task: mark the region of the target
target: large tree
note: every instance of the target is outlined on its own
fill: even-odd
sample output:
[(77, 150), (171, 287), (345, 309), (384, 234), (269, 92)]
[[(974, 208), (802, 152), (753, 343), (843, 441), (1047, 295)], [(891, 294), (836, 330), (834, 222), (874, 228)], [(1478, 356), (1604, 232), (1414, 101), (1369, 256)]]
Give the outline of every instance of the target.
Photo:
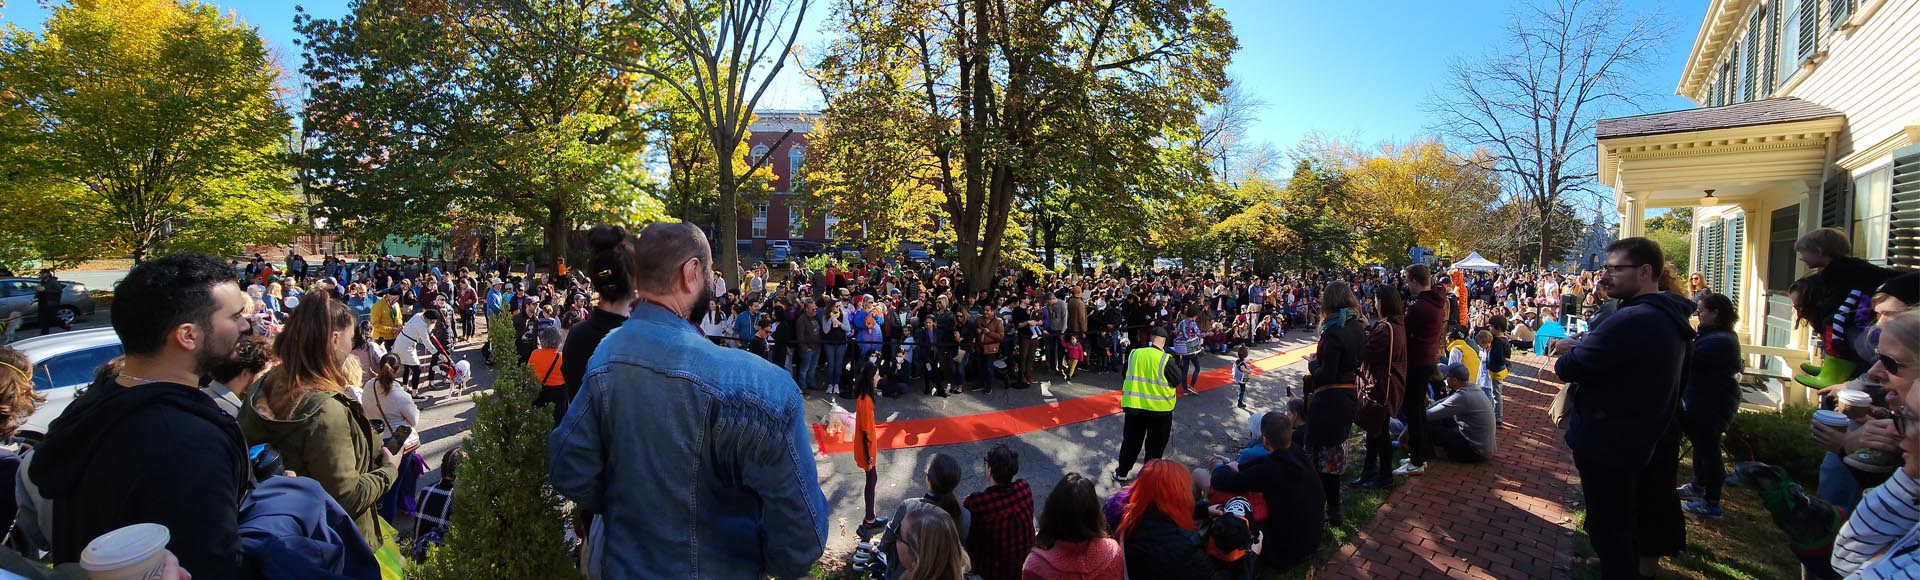
[[(1517, 10), (1508, 26), (1503, 43), (1481, 58), (1457, 61), (1451, 66), (1446, 85), (1428, 106), (1440, 129), (1466, 146), (1486, 148), (1494, 153), (1511, 198), (1530, 207), (1526, 215), (1541, 239), (1577, 230), (1578, 222), (1558, 221), (1554, 210), (1564, 203), (1581, 206), (1580, 195), (1595, 195), (1595, 122), (1631, 106), (1642, 95), (1634, 82), (1653, 62), (1671, 30), (1657, 13), (1630, 14), (1621, 0), (1538, 0)], [(1560, 246), (1558, 239), (1539, 246), (1534, 263), (1541, 268), (1554, 261), (1550, 251)]]
[[(665, 85), (692, 114), (717, 159), (741, 159), (740, 149), (748, 134), (759, 100), (785, 67), (812, 0), (665, 0), (657, 2), (611, 2), (603, 0), (576, 0), (612, 20), (626, 34), (625, 49), (561, 44), (557, 49), (596, 60)], [(714, 237), (721, 253), (716, 265), (732, 285), (740, 282), (736, 219), (742, 187), (768, 160), (752, 159), (744, 171), (732, 162), (713, 164), (717, 194)], [(564, 38), (567, 24), (541, 10), (533, 0), (456, 0), (499, 11), (536, 36)]]
[(359, 0), (338, 20), (297, 16), (296, 27), (304, 37), (305, 74), (312, 82), (306, 110), (307, 166), (326, 213), (347, 232), (375, 240), (390, 235), (437, 235), (447, 232), (456, 214), (510, 215), (541, 230), (549, 259), (566, 256), (570, 232), (585, 221), (645, 222), (660, 217), (662, 208), (650, 198), (639, 153), (645, 141), (639, 110), (645, 107), (640, 80), (579, 50), (615, 52), (645, 58), (625, 42), (618, 24), (592, 0), (544, 0), (528, 2), (545, 26), (537, 31), (486, 7), (467, 3), (402, 0)]
[[(912, 151), (918, 165), (933, 167), (932, 184), (944, 195), (940, 210), (953, 232), (960, 265), (972, 279), (987, 279), (999, 261), (1017, 208), (1042, 206), (1020, 203), (1057, 188), (1120, 199), (1137, 194), (1138, 175), (1176, 175), (1185, 172), (1160, 152), (1165, 144), (1193, 141), (1197, 117), (1226, 84), (1225, 64), (1238, 45), (1223, 12), (1204, 0), (1149, 2), (1073, 0), (838, 0), (831, 28), (840, 32), (813, 68), (826, 98), (827, 123), (838, 124), (841, 134), (892, 133), (868, 130), (868, 124), (890, 119), (912, 120), (919, 128), (897, 139), (868, 141), (842, 139), (821, 144), (827, 147), (903, 147)], [(1096, 188), (1096, 184), (1125, 184), (1129, 187)], [(1118, 204), (1110, 212), (1132, 209)]]
[(129, 254), (138, 262), (157, 252), (186, 249), (237, 254), (245, 243), (275, 243), (291, 239), (301, 209), (288, 192), (292, 173), (285, 157), (291, 117), (276, 102), (278, 75), (256, 30), (207, 4), (169, 0), (102, 0), (55, 7), (39, 36), (10, 25), (0, 43), (0, 150), (0, 228), (25, 239), (41, 255), (71, 262), (93, 257)]
[(1492, 156), (1482, 149), (1464, 154), (1451, 152), (1438, 140), (1418, 139), (1402, 144), (1386, 143), (1373, 152), (1355, 148), (1342, 151), (1345, 185), (1353, 206), (1341, 210), (1350, 224), (1354, 225), (1362, 242), (1359, 259), (1398, 267), (1411, 261), (1407, 250), (1416, 245), (1434, 248), (1444, 255), (1467, 255), (1498, 234), (1498, 222), (1493, 211), (1502, 192)]

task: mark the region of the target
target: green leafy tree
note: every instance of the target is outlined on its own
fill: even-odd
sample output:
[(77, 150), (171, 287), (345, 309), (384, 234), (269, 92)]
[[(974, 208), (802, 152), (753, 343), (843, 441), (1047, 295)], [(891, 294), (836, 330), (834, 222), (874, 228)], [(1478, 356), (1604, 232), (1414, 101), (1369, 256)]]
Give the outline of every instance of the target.
[[(0, 160), (0, 228), (31, 240), (32, 250), (68, 263), (100, 256), (131, 254), (137, 263), (158, 252), (189, 250), (237, 254), (245, 243), (280, 243), (292, 238), (301, 207), (289, 194), (291, 173), (285, 152), (292, 121), (276, 100), (278, 75), (257, 32), (209, 4), (168, 0), (100, 0), (55, 7), (39, 35), (9, 25), (0, 42), (0, 148), (8, 151)], [(18, 254), (20, 240), (0, 242)]]
[(446, 546), (433, 550), (428, 561), (412, 574), (418, 580), (579, 578), (566, 549), (560, 499), (547, 482), (547, 442), (553, 426), (550, 412), (533, 404), (540, 387), (527, 365), (519, 361), (514, 346), (514, 325), (503, 315), (489, 321), (491, 359), (497, 362), (492, 392), (475, 395), (472, 429), (461, 445), (467, 455), (455, 484), (454, 496), (466, 499), (452, 514)]
[(375, 240), (391, 235), (442, 235), (451, 225), (452, 211), (515, 216), (540, 229), (549, 258), (565, 256), (570, 232), (587, 220), (641, 223), (665, 217), (639, 154), (646, 137), (640, 122), (644, 91), (638, 78), (582, 51), (641, 54), (596, 0), (548, 0), (529, 2), (525, 9), (539, 14), (553, 29), (529, 30), (521, 21), (476, 3), (403, 0), (358, 0), (342, 19), (317, 19), (303, 13), (296, 17), (306, 63), (301, 71), (312, 80), (306, 111), (308, 146), (305, 161), (325, 213), (350, 233)]
[[(959, 264), (971, 279), (986, 279), (1002, 257), (1016, 213), (1028, 199), (1054, 188), (1125, 199), (1143, 188), (1100, 188), (1146, 175), (1163, 175), (1162, 145), (1196, 140), (1196, 118), (1226, 84), (1225, 65), (1238, 44), (1223, 11), (1204, 1), (1094, 3), (1035, 0), (837, 0), (830, 29), (841, 31), (811, 68), (827, 102), (825, 116), (844, 134), (902, 135), (876, 126), (900, 118), (920, 127), (903, 137), (866, 141), (839, 139), (826, 146), (903, 148), (911, 152), (917, 166), (933, 167), (933, 185), (945, 195), (939, 208), (953, 232)], [(1154, 210), (1154, 203), (1116, 205), (1114, 211)]]
[(1661, 215), (1646, 219), (1646, 236), (1660, 245), (1665, 256), (1676, 272), (1685, 273), (1690, 271), (1692, 250), (1692, 232), (1694, 217), (1694, 209), (1690, 207), (1672, 209)]

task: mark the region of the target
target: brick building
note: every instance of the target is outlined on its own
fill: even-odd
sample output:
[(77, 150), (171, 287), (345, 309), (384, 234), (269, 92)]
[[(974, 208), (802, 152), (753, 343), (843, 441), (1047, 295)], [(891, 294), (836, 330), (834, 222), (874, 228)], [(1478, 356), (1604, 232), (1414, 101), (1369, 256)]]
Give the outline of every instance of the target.
[(750, 128), (748, 143), (750, 159), (770, 157), (765, 165), (774, 175), (771, 195), (750, 214), (741, 215), (737, 222), (736, 243), (744, 262), (750, 263), (763, 257), (770, 241), (780, 240), (812, 242), (826, 245), (831, 243), (830, 231), (836, 221), (817, 212), (803, 212), (789, 205), (789, 199), (796, 187), (794, 180), (797, 170), (805, 164), (808, 143), (807, 138), (820, 116), (818, 112), (783, 110), (760, 112), (756, 121)]

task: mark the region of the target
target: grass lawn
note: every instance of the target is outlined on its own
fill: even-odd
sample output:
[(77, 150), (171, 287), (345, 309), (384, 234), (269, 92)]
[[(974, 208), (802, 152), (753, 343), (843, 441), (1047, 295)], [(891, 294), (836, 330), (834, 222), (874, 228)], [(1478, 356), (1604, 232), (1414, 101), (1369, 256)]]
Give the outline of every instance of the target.
[[(1748, 489), (1725, 488), (1722, 505), (1725, 517), (1714, 519), (1687, 516), (1686, 548), (1678, 558), (1663, 558), (1659, 578), (1763, 580), (1800, 577), (1799, 563), (1790, 550), (1785, 535), (1773, 523), (1757, 494)], [(1592, 580), (1600, 577), (1597, 559), (1583, 529), (1586, 511), (1583, 507), (1576, 514), (1573, 578), (1577, 580)], [(1684, 483), (1691, 473), (1691, 451), (1683, 448), (1680, 473)]]

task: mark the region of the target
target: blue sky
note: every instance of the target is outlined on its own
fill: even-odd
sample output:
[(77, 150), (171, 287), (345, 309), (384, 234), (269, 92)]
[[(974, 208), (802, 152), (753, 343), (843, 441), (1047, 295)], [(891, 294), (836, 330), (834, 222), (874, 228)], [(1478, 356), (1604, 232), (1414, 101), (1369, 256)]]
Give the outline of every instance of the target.
[[(1350, 0), (1342, 3), (1299, 0), (1216, 0), (1228, 13), (1242, 46), (1229, 70), (1255, 96), (1267, 103), (1249, 138), (1286, 148), (1312, 131), (1368, 143), (1426, 135), (1429, 122), (1420, 107), (1439, 84), (1451, 59), (1479, 55), (1496, 43), (1517, 2), (1486, 0)], [(1646, 112), (1690, 108), (1692, 103), (1672, 93), (1707, 5), (1706, 0), (1627, 0), (1630, 11), (1658, 10), (1675, 30), (1656, 64), (1642, 80), (1652, 97), (1640, 105)], [(217, 0), (213, 3), (236, 12), (243, 21), (260, 28), (288, 69), (299, 68), (292, 24), (294, 2), (279, 0)], [(763, 101), (763, 108), (818, 108), (819, 94), (790, 66)], [(48, 13), (34, 0), (10, 0), (0, 11), (0, 21), (36, 30)], [(802, 44), (818, 46), (826, 39), (819, 31), (826, 0), (816, 0), (802, 36)], [(338, 17), (346, 13), (346, 0), (310, 0), (298, 3), (316, 17)]]

